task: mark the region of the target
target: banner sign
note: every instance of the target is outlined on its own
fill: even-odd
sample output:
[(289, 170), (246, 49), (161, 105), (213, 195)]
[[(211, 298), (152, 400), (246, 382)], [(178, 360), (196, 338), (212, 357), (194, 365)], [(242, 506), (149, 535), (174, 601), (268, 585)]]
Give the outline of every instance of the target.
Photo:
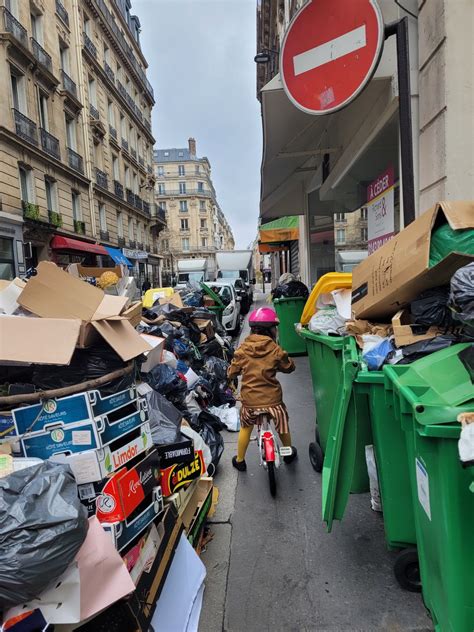
[(392, 165), (382, 174), (368, 186), (367, 193), (368, 237), (368, 251), (369, 255), (379, 248), (393, 237), (395, 233), (394, 214), (394, 171)]

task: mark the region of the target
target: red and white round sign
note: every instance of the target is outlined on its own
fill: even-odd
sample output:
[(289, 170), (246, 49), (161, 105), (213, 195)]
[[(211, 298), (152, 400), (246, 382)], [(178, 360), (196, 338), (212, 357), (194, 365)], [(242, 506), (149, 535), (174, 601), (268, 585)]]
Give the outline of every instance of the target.
[(375, 0), (313, 0), (304, 5), (291, 21), (283, 41), (280, 56), (280, 70), (285, 92), (296, 107), (308, 113), (318, 115), (327, 114), (338, 110), (349, 104), (363, 89), (374, 73), (381, 54), (384, 38), (384, 26), (381, 12)]

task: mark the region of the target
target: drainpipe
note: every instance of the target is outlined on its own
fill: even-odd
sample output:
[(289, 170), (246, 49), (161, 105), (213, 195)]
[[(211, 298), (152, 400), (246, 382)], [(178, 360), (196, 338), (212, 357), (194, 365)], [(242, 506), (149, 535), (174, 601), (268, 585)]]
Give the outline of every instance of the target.
[(75, 42), (75, 49), (76, 65), (78, 72), (77, 78), (78, 94), (80, 102), (84, 105), (79, 116), (81, 124), (85, 171), (85, 175), (89, 178), (88, 196), (92, 236), (97, 242), (97, 232), (94, 200), (93, 177), (93, 168), (87, 123), (87, 118), (88, 114), (85, 110), (87, 98), (84, 80), (84, 66), (82, 58), (82, 34), (80, 26), (80, 9), (78, 0), (72, 0), (72, 13), (73, 31), (72, 36), (76, 35)]

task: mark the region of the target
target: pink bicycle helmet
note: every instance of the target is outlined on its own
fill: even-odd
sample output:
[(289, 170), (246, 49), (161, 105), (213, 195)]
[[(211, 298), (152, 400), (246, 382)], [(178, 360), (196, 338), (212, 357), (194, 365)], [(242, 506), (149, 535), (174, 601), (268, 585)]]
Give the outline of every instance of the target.
[(279, 325), (279, 320), (274, 310), (268, 307), (260, 307), (255, 310), (250, 314), (249, 318), (249, 322), (250, 326), (266, 327), (270, 328)]

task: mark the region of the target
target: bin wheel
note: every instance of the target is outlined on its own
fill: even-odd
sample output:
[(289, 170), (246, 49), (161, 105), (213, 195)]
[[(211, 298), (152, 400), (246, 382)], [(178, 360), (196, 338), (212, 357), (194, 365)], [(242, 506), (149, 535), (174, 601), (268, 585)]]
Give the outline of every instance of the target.
[(402, 550), (397, 557), (394, 566), (394, 574), (400, 586), (404, 589), (411, 592), (420, 592), (422, 590), (417, 549), (415, 547)]
[(309, 458), (312, 466), (315, 471), (321, 472), (323, 467), (323, 461), (324, 459), (322, 450), (319, 443), (313, 442), (309, 444)]

